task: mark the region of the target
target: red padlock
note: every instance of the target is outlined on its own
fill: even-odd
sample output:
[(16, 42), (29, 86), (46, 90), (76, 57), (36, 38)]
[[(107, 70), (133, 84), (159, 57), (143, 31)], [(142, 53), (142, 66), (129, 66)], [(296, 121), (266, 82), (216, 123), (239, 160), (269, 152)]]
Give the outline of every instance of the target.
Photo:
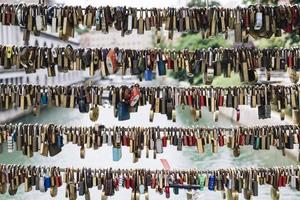
[(192, 137), (192, 146), (196, 146), (197, 142), (197, 140), (194, 134)]
[(122, 146), (127, 146), (127, 137), (129, 137), (125, 134), (122, 134)]
[(131, 140), (129, 136), (127, 136), (126, 139), (126, 143), (129, 148), (130, 146), (130, 140)]
[(129, 177), (126, 177), (125, 182), (125, 188), (128, 189), (130, 188), (131, 181)]
[(114, 187), (117, 191), (119, 188), (119, 179), (117, 178), (115, 178), (113, 182)]
[(200, 104), (201, 108), (203, 106), (205, 106), (205, 98), (202, 94), (200, 97)]
[(278, 187), (283, 187), (284, 183), (283, 177), (281, 174), (278, 179)]
[(135, 187), (135, 183), (134, 178), (130, 178), (130, 186), (134, 191)]
[(239, 146), (243, 146), (244, 145), (245, 137), (245, 136), (242, 132), (239, 137)]
[(62, 186), (62, 178), (59, 174), (57, 177), (56, 175), (55, 183), (56, 187), (58, 187)]
[(185, 135), (183, 137), (183, 146), (187, 146), (188, 144), (188, 137), (189, 136)]
[(165, 186), (165, 192), (166, 198), (170, 198), (170, 190), (169, 186)]
[(193, 137), (194, 136), (190, 135), (188, 137), (188, 146), (193, 146)]
[(245, 12), (244, 16), (243, 17), (243, 23), (244, 21), (243, 25), (244, 23), (244, 28), (248, 28), (249, 26), (249, 16), (248, 12)]
[(219, 104), (218, 105), (222, 107), (224, 104), (224, 96), (221, 96), (220, 94), (219, 99)]
[(285, 32), (290, 33), (292, 32), (292, 24), (288, 24), (284, 30)]
[(138, 85), (137, 84), (131, 89), (130, 96), (130, 106), (133, 107), (139, 102), (140, 96), (140, 90)]
[(224, 137), (221, 132), (218, 137), (219, 145), (220, 147), (224, 146)]
[(292, 23), (294, 26), (297, 25), (298, 14), (298, 10), (297, 6), (292, 6), (294, 7), (290, 7), (291, 12), (292, 16)]
[(287, 56), (287, 63), (288, 67), (293, 67), (294, 65), (294, 60), (293, 56), (291, 52), (289, 52)]
[(106, 63), (110, 72), (112, 73), (116, 73), (118, 69), (117, 66), (117, 61), (116, 54), (114, 50), (115, 49), (110, 49), (106, 57)]
[(153, 190), (156, 186), (156, 179), (157, 178), (153, 177), (151, 179), (151, 187)]
[(286, 187), (287, 179), (287, 177), (285, 175), (281, 175), (280, 179), (281, 177), (281, 187)]
[(188, 102), (188, 105), (191, 106), (193, 105), (193, 99), (191, 94), (189, 90), (188, 99), (187, 98)]
[(174, 67), (174, 62), (171, 58), (170, 56), (167, 61), (167, 67), (168, 69), (172, 69), (173, 71)]
[(179, 182), (178, 180), (179, 184), (183, 185), (182, 184), (184, 183), (184, 179), (181, 177), (179, 177)]
[(163, 147), (167, 147), (167, 136), (164, 135), (162, 138), (162, 143)]
[(10, 25), (12, 17), (11, 11), (9, 10), (10, 11), (6, 11), (5, 14), (5, 19), (3, 23), (5, 24), (3, 25)]

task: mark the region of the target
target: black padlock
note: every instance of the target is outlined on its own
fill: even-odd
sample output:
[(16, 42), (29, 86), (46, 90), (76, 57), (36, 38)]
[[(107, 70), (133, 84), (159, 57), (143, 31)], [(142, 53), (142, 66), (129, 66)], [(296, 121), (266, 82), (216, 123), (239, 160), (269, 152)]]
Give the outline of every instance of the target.
[(83, 62), (84, 66), (84, 68), (86, 68), (90, 66), (91, 62), (91, 49), (86, 49), (83, 54), (82, 57)]
[(287, 138), (287, 142), (285, 147), (288, 149), (294, 149), (294, 134), (290, 132)]
[(258, 196), (258, 182), (256, 180), (252, 180), (252, 195), (254, 196)]
[(79, 98), (78, 104), (79, 110), (81, 113), (88, 113), (89, 111), (89, 104), (87, 104), (85, 98), (83, 97), (84, 98)]
[(166, 107), (167, 111), (166, 109), (167, 118), (168, 120), (172, 120), (172, 114), (173, 106), (173, 102), (171, 98), (168, 98), (167, 100)]
[(86, 177), (86, 184), (87, 188), (92, 188), (93, 186), (93, 177), (91, 173), (91, 169), (88, 169), (88, 171)]
[(78, 186), (78, 190), (79, 196), (83, 196), (85, 193), (85, 185), (84, 181), (80, 180), (82, 181), (79, 181)]

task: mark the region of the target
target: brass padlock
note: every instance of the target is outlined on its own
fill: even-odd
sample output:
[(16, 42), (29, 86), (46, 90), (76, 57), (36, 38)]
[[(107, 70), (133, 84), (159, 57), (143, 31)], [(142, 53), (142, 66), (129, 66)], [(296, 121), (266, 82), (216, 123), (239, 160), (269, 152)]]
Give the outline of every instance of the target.
[(271, 187), (271, 199), (274, 200), (279, 200), (280, 198), (280, 194), (279, 190), (273, 187)]
[(298, 109), (293, 109), (292, 112), (292, 119), (294, 124), (299, 124), (300, 122), (300, 110)]
[(206, 85), (210, 85), (212, 83), (214, 76), (214, 69), (212, 68), (208, 68), (207, 71), (207, 73), (204, 73), (204, 84)]
[(296, 70), (290, 67), (288, 67), (287, 70), (289, 77), (292, 83), (296, 84), (297, 83), (299, 79), (299, 75)]
[(239, 157), (240, 153), (240, 149), (239, 146), (235, 146), (237, 147), (234, 147), (233, 152), (234, 157)]
[(80, 149), (80, 158), (83, 159), (85, 158), (85, 148), (83, 144)]
[(42, 144), (41, 142), (41, 150), (40, 154), (43, 156), (44, 156), (48, 157), (48, 153), (49, 149), (47, 148), (49, 148), (48, 144), (43, 142)]
[(99, 108), (96, 104), (95, 106), (93, 106), (90, 110), (89, 114), (90, 120), (94, 122), (98, 120), (99, 116)]

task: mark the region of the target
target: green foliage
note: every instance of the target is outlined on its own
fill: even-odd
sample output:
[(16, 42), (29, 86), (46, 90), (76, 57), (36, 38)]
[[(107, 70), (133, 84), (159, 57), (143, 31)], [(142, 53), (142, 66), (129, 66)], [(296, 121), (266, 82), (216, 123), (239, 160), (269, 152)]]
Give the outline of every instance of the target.
[(229, 87), (238, 86), (242, 84), (240, 80), (240, 77), (238, 73), (232, 72), (231, 76), (230, 78), (226, 78), (222, 76), (215, 77), (213, 81), (212, 86), (217, 87)]
[(293, 4), (299, 4), (300, 2), (300, 0), (290, 0), (290, 3)]
[(219, 6), (222, 5), (217, 1), (211, 0), (213, 1), (205, 0), (192, 0), (186, 5), (189, 7), (205, 7), (207, 6), (206, 4), (208, 3), (208, 6)]
[[(267, 5), (276, 5), (281, 1), (277, 0), (260, 0), (260, 4)], [(249, 5), (257, 4), (259, 2), (256, 0), (243, 0), (242, 2), (244, 3), (242, 4)], [(299, 4), (300, 2), (300, 0), (290, 0), (289, 2), (292, 4)]]
[[(191, 51), (198, 49), (218, 48), (222, 47), (224, 48), (233, 46), (230, 40), (225, 40), (223, 35), (219, 35), (215, 37), (211, 37), (207, 39), (202, 39), (201, 34), (197, 33), (183, 33), (179, 39), (173, 44), (167, 44), (163, 41), (155, 47), (163, 48), (167, 48), (171, 49), (180, 50), (187, 49)], [(203, 84), (203, 75), (196, 76), (192, 77), (187, 77), (185, 69), (178, 73), (169, 73), (169, 77), (170, 76), (181, 81), (186, 81), (193, 85), (199, 85)], [(239, 85), (240, 83), (238, 74), (232, 74), (232, 78), (225, 78), (222, 76), (214, 78), (213, 85), (216, 86), (220, 85), (224, 86), (224, 84), (230, 86)], [(206, 0), (191, 0), (187, 6), (190, 7), (206, 7)], [(208, 1), (208, 6), (220, 6), (220, 2), (212, 0), (214, 1)]]
[(230, 45), (227, 39), (226, 41), (222, 36), (212, 37), (208, 38), (210, 39), (202, 39), (200, 35), (201, 34), (182, 34), (182, 35), (178, 42), (174, 46), (173, 48), (177, 49), (175, 50), (186, 49), (193, 50), (197, 49), (201, 49), (225, 47), (229, 47)]
[[(260, 4), (269, 5), (276, 5), (278, 2), (278, 0), (260, 0)], [(257, 4), (259, 2), (256, 0), (243, 0), (242, 2), (244, 3), (242, 4), (249, 5)]]
[(83, 28), (76, 28), (75, 31), (78, 35), (82, 35), (81, 34), (89, 32), (89, 30), (85, 27)]
[(273, 37), (269, 39), (262, 39), (255, 41), (254, 42), (255, 46), (258, 46), (260, 48), (270, 48), (279, 47), (277, 48), (281, 47), (285, 47), (285, 43), (286, 43), (284, 39), (281, 37)]
[[(218, 76), (214, 77), (212, 84), (212, 86), (217, 87), (221, 87), (219, 86), (226, 87), (238, 86), (242, 84), (240, 80), (240, 77), (238, 73), (236, 73), (232, 72), (231, 77), (227, 78), (226, 78), (223, 76)], [(186, 71), (184, 70), (181, 71), (177, 73), (171, 72), (168, 73), (168, 76), (172, 77), (178, 80), (179, 81), (186, 81), (190, 83), (192, 85), (204, 85), (203, 82), (203, 75), (196, 76), (191, 78), (186, 76)]]
[[(177, 50), (188, 49), (192, 51), (197, 49), (201, 49), (225, 47), (231, 47), (230, 43), (221, 36), (212, 37), (208, 39), (202, 39), (200, 35), (201, 34), (197, 34), (185, 33), (186, 34), (182, 34), (178, 41), (173, 45), (168, 48), (173, 48)], [(180, 81), (186, 81), (193, 85), (199, 85), (203, 84), (203, 76), (195, 76), (191, 78), (186, 76), (186, 72), (187, 71), (183, 70), (177, 74), (173, 73), (168, 74), (174, 78), (179, 80)], [(229, 81), (229, 85), (232, 85), (231, 79), (229, 78), (224, 79), (223, 77), (216, 77), (214, 81), (224, 82)], [(236, 81), (236, 79), (233, 80)]]

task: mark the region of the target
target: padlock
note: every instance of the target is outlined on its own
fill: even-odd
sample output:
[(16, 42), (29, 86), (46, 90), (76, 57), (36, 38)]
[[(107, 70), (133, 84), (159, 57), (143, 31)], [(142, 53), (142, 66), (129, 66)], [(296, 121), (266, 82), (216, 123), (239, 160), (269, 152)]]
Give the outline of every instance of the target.
[(118, 106), (117, 110), (118, 108), (118, 120), (121, 121), (130, 119), (130, 117), (129, 104), (125, 102), (119, 102)]
[(151, 70), (148, 68), (147, 67), (144, 73), (144, 77), (145, 81), (151, 81), (153, 79), (153, 75), (152, 70)]

